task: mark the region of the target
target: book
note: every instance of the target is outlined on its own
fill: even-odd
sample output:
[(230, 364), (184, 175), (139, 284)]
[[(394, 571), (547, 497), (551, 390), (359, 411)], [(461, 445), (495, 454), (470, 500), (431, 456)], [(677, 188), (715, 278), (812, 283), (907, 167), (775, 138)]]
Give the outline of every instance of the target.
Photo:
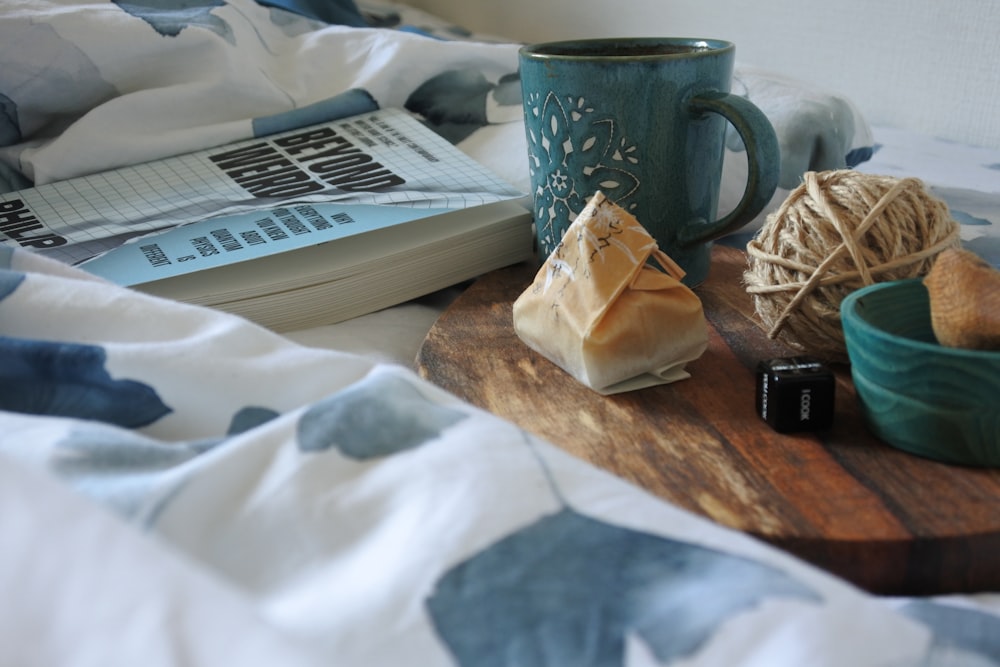
[(404, 302), (532, 257), (531, 216), (525, 196), (402, 109), (386, 109), (0, 195), (0, 242), (23, 246), (81, 268), (116, 283), (152, 294), (236, 313), (277, 331), (334, 323)]

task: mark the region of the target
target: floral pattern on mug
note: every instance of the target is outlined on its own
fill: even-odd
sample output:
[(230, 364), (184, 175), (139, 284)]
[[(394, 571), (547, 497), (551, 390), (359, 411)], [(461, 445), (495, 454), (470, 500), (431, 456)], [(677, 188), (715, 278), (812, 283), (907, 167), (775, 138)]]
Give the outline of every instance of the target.
[(562, 100), (551, 92), (545, 95), (533, 94), (527, 98), (526, 112), (539, 121), (526, 123), (530, 173), (533, 191), (536, 220), (544, 221), (538, 235), (541, 253), (550, 254), (559, 243), (565, 231), (597, 190), (603, 191), (608, 198), (626, 210), (635, 208), (633, 198), (641, 184), (633, 168), (639, 164), (638, 147), (625, 138), (615, 118), (598, 115), (582, 96), (572, 96)]

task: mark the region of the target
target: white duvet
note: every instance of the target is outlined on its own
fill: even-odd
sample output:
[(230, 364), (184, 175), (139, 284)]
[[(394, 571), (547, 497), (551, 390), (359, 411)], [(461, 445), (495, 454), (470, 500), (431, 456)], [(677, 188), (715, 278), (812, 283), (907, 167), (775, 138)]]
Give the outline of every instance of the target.
[[(207, 665), (466, 665), (670, 665), (851, 666), (999, 665), (1000, 622), (987, 598), (888, 600), (872, 597), (777, 550), (673, 507), (440, 390), (401, 366), (301, 345), (228, 315), (144, 296), (7, 244), (0, 258), (0, 666)], [(518, 182), (523, 142), (508, 77), (517, 69), (515, 46), (435, 39), (408, 29), (327, 26), (251, 2), (67, 2), (14, 0), (0, 8), (0, 153), (9, 187), (52, 180), (252, 135), (260, 127), (295, 122), (296, 113), (352, 87), (367, 90), (378, 106), (410, 106), (451, 139)], [(186, 18), (168, 31), (164, 19), (184, 6)]]

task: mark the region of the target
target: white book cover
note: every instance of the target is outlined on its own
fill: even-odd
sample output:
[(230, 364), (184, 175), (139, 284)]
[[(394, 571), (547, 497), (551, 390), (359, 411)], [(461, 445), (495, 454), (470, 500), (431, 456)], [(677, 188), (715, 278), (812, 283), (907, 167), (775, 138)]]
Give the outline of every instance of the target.
[[(84, 268), (124, 284), (134, 284), (324, 241), (438, 213), (520, 197), (520, 193), (403, 110), (387, 109), (159, 160), (0, 195), (0, 231), (8, 240), (72, 264), (86, 262)], [(190, 231), (177, 226), (198, 225)], [(158, 234), (178, 227), (166, 237)], [(374, 206), (385, 211), (375, 215)]]

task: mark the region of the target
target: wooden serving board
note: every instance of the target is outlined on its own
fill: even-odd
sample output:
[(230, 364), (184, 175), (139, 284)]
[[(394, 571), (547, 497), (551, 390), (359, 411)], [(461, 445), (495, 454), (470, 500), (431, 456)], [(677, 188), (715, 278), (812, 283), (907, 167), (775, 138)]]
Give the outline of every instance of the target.
[(870, 434), (861, 416), (848, 367), (836, 367), (837, 391), (834, 428), (822, 434), (776, 434), (755, 412), (755, 368), (758, 361), (795, 354), (766, 335), (755, 322), (751, 301), (740, 283), (746, 256), (738, 250), (716, 245), (710, 278), (697, 290), (710, 323), (710, 345), (701, 358), (687, 366), (693, 377), (676, 383), (607, 397), (598, 395), (523, 344), (512, 329), (512, 302), (532, 280), (535, 269), (527, 263), (496, 271), (479, 279), (445, 311), (426, 337), (416, 361), (418, 373), (434, 383), (667, 500), (733, 528), (745, 531), (875, 593), (912, 595), (1000, 590), (1000, 470), (967, 468), (925, 460), (887, 446)]

